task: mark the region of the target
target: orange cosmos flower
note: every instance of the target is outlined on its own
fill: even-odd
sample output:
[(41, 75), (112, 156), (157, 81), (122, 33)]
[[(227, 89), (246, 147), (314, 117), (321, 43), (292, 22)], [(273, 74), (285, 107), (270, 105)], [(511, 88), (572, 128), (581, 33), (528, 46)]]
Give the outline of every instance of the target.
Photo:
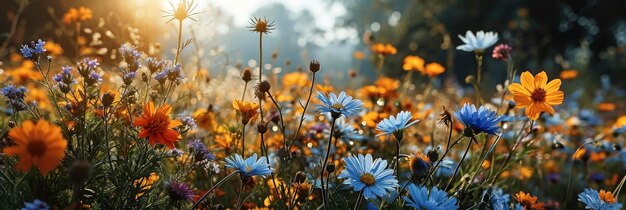
[(578, 71), (574, 70), (563, 70), (560, 74), (560, 78), (564, 80), (568, 80), (576, 78), (578, 75)]
[(144, 108), (144, 114), (134, 121), (133, 126), (141, 126), (141, 131), (138, 136), (141, 138), (148, 138), (150, 145), (154, 146), (155, 143), (163, 144), (173, 150), (175, 147), (174, 143), (178, 141), (182, 136), (176, 131), (172, 129), (183, 124), (178, 120), (171, 120), (169, 116), (172, 109), (170, 105), (165, 104), (155, 110), (153, 102), (149, 102)]
[(541, 202), (537, 203), (537, 197), (533, 196), (532, 197), (530, 193), (526, 193), (522, 191), (518, 192), (520, 193), (515, 194), (515, 199), (525, 208), (523, 209), (538, 210), (542, 210), (544, 209), (543, 205), (545, 205)]
[(422, 73), (426, 74), (431, 77), (435, 77), (441, 74), (445, 71), (445, 67), (438, 63), (430, 63), (426, 65), (424, 70)]
[(11, 129), (8, 135), (16, 145), (4, 148), (2, 151), (8, 155), (19, 155), (19, 160), (15, 167), (20, 171), (26, 172), (34, 165), (38, 167), (41, 174), (45, 176), (52, 170), (57, 167), (64, 156), (67, 142), (62, 135), (61, 130), (58, 126), (53, 125), (44, 120), (40, 120), (36, 122), (36, 124), (31, 121), (26, 121), (19, 126)]
[(561, 83), (561, 79), (554, 79), (547, 84), (548, 79), (546, 73), (543, 71), (538, 74), (533, 78), (532, 74), (528, 71), (521, 73), (521, 83), (512, 83), (508, 88), (513, 95), (518, 108), (526, 107), (525, 114), (531, 119), (536, 120), (540, 116), (541, 112), (548, 112), (553, 115), (555, 111), (552, 106), (561, 104), (564, 99), (564, 93), (559, 90)]
[(307, 74), (303, 72), (291, 72), (293, 73), (288, 73), (284, 75), (283, 80), (283, 85), (287, 87), (294, 86), (307, 86), (305, 85), (309, 84), (309, 79)]
[(423, 71), (425, 62), (423, 59), (418, 56), (414, 56), (410, 55), (404, 58), (403, 69), (407, 71), (417, 70), (418, 71)]
[(380, 55), (393, 55), (397, 53), (397, 49), (393, 46), (390, 44), (386, 44), (376, 43), (378, 44), (374, 44), (371, 48), (372, 52), (376, 53)]
[(233, 102), (233, 106), (235, 110), (236, 110), (240, 113), (242, 118), (242, 122), (245, 126), (248, 122), (257, 116), (259, 110), (259, 105), (253, 102), (243, 102), (239, 100), (234, 100)]
[(57, 56), (63, 54), (63, 49), (60, 44), (54, 42), (54, 41), (49, 40), (45, 43), (44, 47), (48, 53), (49, 52), (51, 55), (55, 55)]
[(70, 8), (64, 15), (63, 20), (65, 24), (70, 24), (74, 22), (77, 22), (87, 20), (92, 18), (93, 16), (92, 10), (88, 8), (82, 7), (78, 9), (74, 8)]

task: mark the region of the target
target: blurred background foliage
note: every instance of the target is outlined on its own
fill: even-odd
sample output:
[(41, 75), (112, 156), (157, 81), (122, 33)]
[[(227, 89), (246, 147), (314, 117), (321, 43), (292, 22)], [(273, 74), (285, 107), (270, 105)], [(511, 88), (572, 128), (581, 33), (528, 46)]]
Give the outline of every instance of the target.
[[(320, 59), (332, 77), (338, 79), (346, 78), (349, 69), (354, 69), (367, 81), (375, 80), (375, 65), (367, 60), (360, 61), (352, 56), (354, 52), (363, 52), (366, 58), (374, 57), (368, 51), (368, 45), (375, 42), (390, 43), (398, 48), (399, 53), (386, 61), (384, 70), (387, 75), (398, 76), (402, 73), (402, 59), (408, 55), (418, 55), (430, 62), (441, 62), (448, 70), (445, 75), (462, 83), (464, 77), (476, 71), (473, 54), (454, 50), (461, 42), (456, 35), (469, 31), (483, 30), (499, 32), (500, 43), (509, 43), (513, 48), (516, 69), (546, 70), (551, 77), (557, 76), (561, 70), (576, 69), (585, 86), (592, 90), (598, 87), (602, 76), (611, 78), (612, 84), (626, 89), (626, 61), (625, 57), (626, 41), (626, 1), (608, 0), (573, 0), (567, 1), (519, 0), (327, 0), (316, 3), (303, 1), (291, 4), (313, 4), (301, 6), (306, 9), (294, 12), (284, 1), (259, 1), (252, 13), (232, 14), (238, 8), (227, 9), (221, 2), (201, 1), (198, 10), (202, 13), (196, 18), (197, 22), (186, 22), (190, 29), (185, 36), (194, 40), (194, 50), (187, 52), (198, 68), (206, 68), (219, 73), (220, 66), (237, 64), (256, 65), (249, 60), (255, 58), (257, 48), (254, 44), (257, 40), (247, 32), (248, 28), (237, 26), (236, 19), (241, 17), (264, 16), (277, 21), (277, 31), (267, 39), (267, 45), (277, 55), (270, 69), (287, 61), (295, 64), (282, 68), (295, 68), (313, 57)], [(18, 45), (38, 37), (44, 37), (60, 43), (66, 56), (95, 54), (115, 56), (114, 49), (123, 42), (152, 43), (140, 46), (144, 51), (156, 54), (161, 50), (170, 56), (174, 45), (172, 36), (175, 32), (173, 25), (164, 24), (160, 10), (169, 8), (168, 1), (132, 0), (86, 1), (81, 0), (1, 0), (0, 15), (0, 60), (7, 61), (11, 52), (16, 52)], [(79, 42), (62, 21), (63, 14), (70, 8), (80, 6), (91, 8), (94, 14), (94, 19), (84, 24), (82, 32), (89, 50), (78, 48)], [(505, 65), (486, 58), (485, 67), (485, 81), (490, 81), (494, 85), (505, 79)], [(332, 13), (333, 7), (341, 7), (343, 12), (337, 13), (331, 27), (322, 27), (313, 20)], [(328, 14), (316, 12), (311, 8), (314, 4), (320, 4), (328, 10)], [(273, 69), (277, 71), (293, 70)]]

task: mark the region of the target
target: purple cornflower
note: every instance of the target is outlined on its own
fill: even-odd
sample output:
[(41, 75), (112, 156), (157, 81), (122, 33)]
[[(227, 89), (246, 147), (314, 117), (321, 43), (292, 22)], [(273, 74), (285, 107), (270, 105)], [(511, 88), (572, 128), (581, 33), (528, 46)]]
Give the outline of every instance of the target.
[(205, 145), (202, 143), (200, 139), (196, 139), (191, 142), (188, 146), (190, 150), (194, 155), (194, 159), (197, 161), (210, 160), (214, 160), (215, 156), (209, 152)]
[(135, 78), (136, 78), (136, 72), (129, 72), (123, 75), (123, 80), (124, 84), (129, 85), (130, 85)]
[(120, 53), (124, 59), (124, 60), (127, 64), (128, 70), (132, 72), (134, 72), (138, 70), (141, 66), (141, 64), (139, 60), (141, 57), (141, 52), (135, 49), (135, 47), (124, 44), (119, 49)]
[(46, 48), (45, 50), (44, 46), (46, 42), (41, 40), (42, 39), (37, 39), (39, 40), (35, 43), (34, 41), (33, 44), (34, 48), (32, 52), (34, 52), (36, 54), (40, 54), (46, 51)]
[(83, 61), (87, 66), (89, 68), (93, 70), (94, 69), (101, 64), (99, 63), (98, 63), (97, 59), (94, 59), (84, 58)]
[(32, 57), (33, 51), (28, 45), (22, 45), (21, 50), (20, 48), (20, 53), (21, 53), (23, 57), (27, 58), (31, 58)]
[(162, 70), (166, 62), (162, 60), (158, 61), (156, 58), (150, 57), (146, 59), (145, 60), (145, 61), (150, 72), (153, 73)]
[(28, 90), (23, 86), (18, 87), (11, 85), (7, 86), (2, 89), (2, 94), (7, 98), (7, 102), (12, 106), (15, 111), (19, 111), (23, 110), (27, 108), (24, 103), (25, 94)]
[(165, 70), (164, 70), (157, 72), (155, 76), (154, 75), (154, 79), (158, 81), (159, 83), (164, 84), (167, 79), (168, 72), (166, 68)]
[(90, 72), (86, 81), (89, 85), (93, 85), (95, 83), (100, 83), (102, 80), (102, 76), (94, 71)]
[(197, 126), (195, 121), (192, 117), (188, 116), (185, 116), (181, 118), (181, 121), (184, 126), (191, 128), (196, 128), (196, 126)]
[(184, 200), (185, 201), (192, 202), (194, 194), (192, 190), (185, 184), (184, 183), (180, 183), (174, 180), (171, 180), (165, 183), (165, 185), (166, 192), (167, 192), (171, 200), (176, 201)]
[(167, 69), (167, 75), (169, 80), (176, 83), (176, 84), (180, 84), (182, 83), (184, 79), (184, 75), (182, 71), (182, 65), (180, 64), (176, 64)]

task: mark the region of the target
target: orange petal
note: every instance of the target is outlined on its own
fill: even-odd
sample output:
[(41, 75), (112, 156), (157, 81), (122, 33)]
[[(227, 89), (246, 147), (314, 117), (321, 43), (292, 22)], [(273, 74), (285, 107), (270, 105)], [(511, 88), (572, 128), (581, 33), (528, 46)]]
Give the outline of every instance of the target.
[(555, 112), (554, 108), (550, 105), (544, 102), (539, 104), (542, 111), (545, 111), (551, 114), (554, 114)]
[(158, 113), (165, 115), (169, 115), (169, 113), (170, 113), (172, 109), (170, 105), (166, 104), (165, 104), (158, 108), (159, 109), (155, 112)]
[(545, 71), (543, 71), (534, 76), (536, 77), (534, 79), (535, 84), (535, 88), (545, 88), (543, 87), (547, 85), (546, 84), (548, 79), (546, 72), (545, 74)]
[(537, 104), (533, 103), (528, 106), (525, 111), (525, 115), (529, 118), (533, 120), (537, 120), (541, 113), (542, 112), (538, 109)]
[(529, 96), (531, 95), (530, 91), (520, 84), (518, 83), (514, 83), (508, 86), (508, 90), (514, 95), (520, 95)]
[(516, 103), (516, 107), (520, 108), (525, 107), (531, 104), (532, 103), (532, 99), (528, 96), (518, 95), (514, 95), (514, 100)]
[(145, 117), (140, 117), (136, 119), (135, 120), (133, 123), (134, 126), (143, 126), (141, 127), (148, 126), (149, 124), (149, 120), (144, 116)]
[(558, 91), (561, 85), (561, 80), (559, 79), (554, 79), (548, 83), (544, 88), (544, 89), (548, 95), (549, 94)]
[(144, 115), (148, 116), (152, 116), (152, 115), (154, 108), (154, 103), (151, 101), (149, 101), (144, 107)]
[(171, 120), (169, 123), (168, 129), (169, 128), (174, 128), (179, 126), (183, 124), (182, 123), (180, 120)]
[(535, 85), (534, 78), (530, 72), (528, 71), (526, 71), (521, 74), (521, 78), (520, 78), (522, 86), (529, 90), (533, 90), (535, 89)]
[(561, 91), (558, 91), (547, 94), (545, 101), (547, 104), (552, 105), (559, 105), (563, 102), (564, 98), (564, 93)]

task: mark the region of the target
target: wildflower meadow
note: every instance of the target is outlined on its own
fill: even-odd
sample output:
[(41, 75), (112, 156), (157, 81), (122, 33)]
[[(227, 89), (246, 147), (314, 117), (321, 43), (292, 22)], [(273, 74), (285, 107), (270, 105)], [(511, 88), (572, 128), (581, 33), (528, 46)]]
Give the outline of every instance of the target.
[[(589, 34), (573, 46), (539, 34), (541, 28), (550, 28), (548, 21), (537, 21), (531, 4), (510, 14), (510, 21), (447, 25), (446, 18), (476, 10), (464, 7), (462, 1), (295, 1), (280, 7), (286, 10), (305, 5), (301, 11), (316, 11), (314, 4), (328, 13), (297, 16), (311, 25), (329, 18), (347, 26), (322, 35), (276, 12), (244, 17), (245, 25), (225, 24), (228, 20), (219, 16), (230, 3), (192, 0), (159, 1), (128, 0), (115, 7), (117, 1), (35, 0), (0, 0), (2, 18), (8, 19), (0, 26), (0, 209), (419, 209), (419, 210), (493, 209), (493, 210), (593, 209), (593, 210), (623, 209), (626, 195), (620, 193), (626, 181), (626, 18), (612, 26), (592, 18), (581, 19), (583, 12), (561, 2), (563, 30), (568, 24), (590, 27)], [(597, 44), (593, 31), (615, 31), (606, 49)], [(321, 48), (307, 48), (316, 43), (331, 49), (342, 36), (352, 48), (341, 47), (325, 51)], [(362, 19), (332, 16), (336, 11), (371, 20), (363, 25)], [(284, 30), (300, 30), (299, 36), (290, 36)], [(581, 7), (610, 4), (599, 0)], [(265, 1), (244, 1), (242, 4), (256, 4)]]

